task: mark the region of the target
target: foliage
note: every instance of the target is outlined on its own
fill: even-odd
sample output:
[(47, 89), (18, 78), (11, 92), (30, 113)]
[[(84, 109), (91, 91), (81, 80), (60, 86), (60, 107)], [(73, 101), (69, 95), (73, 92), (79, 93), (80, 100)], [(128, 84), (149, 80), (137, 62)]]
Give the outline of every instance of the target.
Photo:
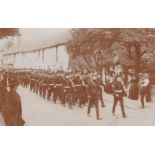
[[(67, 51), (72, 55), (70, 56), (74, 59), (79, 56), (83, 57), (88, 66), (88, 67), (92, 67), (93, 62), (94, 63), (96, 68), (102, 68), (102, 66), (113, 62), (113, 58), (123, 50), (125, 54), (129, 61), (132, 60), (131, 63), (133, 60), (136, 66), (138, 70), (139, 69), (141, 65), (148, 62), (151, 56), (154, 51), (155, 43), (155, 29), (128, 29), (122, 28), (124, 29), (104, 28), (84, 28), (80, 29), (71, 29), (72, 37), (68, 42), (67, 45)], [(123, 55), (124, 57), (124, 54), (120, 54)]]

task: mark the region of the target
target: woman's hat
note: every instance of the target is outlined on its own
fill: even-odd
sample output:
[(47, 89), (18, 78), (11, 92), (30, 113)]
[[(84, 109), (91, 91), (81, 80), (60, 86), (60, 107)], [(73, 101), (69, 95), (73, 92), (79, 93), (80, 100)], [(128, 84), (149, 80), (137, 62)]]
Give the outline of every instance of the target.
[(146, 73), (141, 76), (144, 78), (149, 78), (149, 74)]

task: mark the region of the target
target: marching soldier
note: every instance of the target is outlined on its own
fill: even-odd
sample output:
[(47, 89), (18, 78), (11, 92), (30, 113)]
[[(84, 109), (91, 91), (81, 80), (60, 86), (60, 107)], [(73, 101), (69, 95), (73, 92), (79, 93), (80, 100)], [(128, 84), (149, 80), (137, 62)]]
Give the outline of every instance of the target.
[(57, 98), (58, 100), (58, 97), (61, 102), (62, 105), (62, 101), (63, 87), (63, 78), (61, 72), (58, 71), (56, 74), (55, 78), (54, 79), (55, 82), (53, 83), (55, 83), (54, 87), (53, 100), (56, 105)]
[(79, 107), (82, 108), (83, 100), (84, 102), (83, 95), (83, 85), (81, 80), (80, 75), (81, 74), (77, 73), (74, 78), (73, 81), (74, 85), (73, 92), (73, 105), (75, 105), (75, 103), (79, 103)]
[(46, 96), (46, 94), (48, 86), (48, 78), (46, 74), (43, 78), (42, 90), (43, 94), (42, 95), (44, 99)]
[(42, 96), (43, 84), (42, 86), (43, 82), (43, 77), (44, 76), (40, 75), (39, 80), (39, 95)]
[(72, 82), (70, 78), (69, 73), (66, 73), (66, 74), (63, 81), (64, 81), (63, 84), (63, 91), (62, 104), (65, 106), (67, 102), (69, 104), (69, 108), (72, 109), (72, 92), (71, 94), (72, 88)]
[(105, 106), (103, 98), (103, 90), (104, 84), (101, 78), (101, 75), (99, 74), (98, 73), (96, 82), (99, 88), (99, 100), (101, 101), (101, 105), (103, 109)]
[(117, 75), (116, 80), (113, 84), (113, 89), (114, 93), (113, 91), (114, 101), (112, 111), (113, 114), (115, 114), (115, 109), (118, 102), (119, 100), (121, 109), (123, 117), (124, 118), (126, 118), (126, 116), (124, 108), (124, 92), (126, 91), (125, 88), (125, 87), (122, 80), (120, 76), (118, 76)]
[(89, 79), (89, 77), (88, 73), (85, 73), (82, 78), (83, 84), (83, 105), (85, 105), (88, 101), (87, 91), (87, 87)]
[(30, 80), (30, 91), (33, 91), (34, 93), (35, 85), (35, 80), (34, 75), (31, 75)]
[(96, 112), (96, 118), (97, 120), (101, 120), (99, 113), (99, 95), (100, 91), (98, 86), (96, 82), (97, 78), (95, 74), (96, 73), (93, 73), (90, 78), (88, 83), (87, 90), (88, 97), (89, 101), (88, 109), (87, 113), (90, 118), (90, 115), (91, 109), (94, 105), (95, 106)]
[(36, 76), (35, 85), (36, 86), (35, 89), (35, 93), (38, 94), (39, 90), (39, 74), (37, 72)]
[(48, 86), (47, 99), (50, 100), (52, 95), (54, 91), (54, 74), (51, 74), (49, 77), (48, 82)]

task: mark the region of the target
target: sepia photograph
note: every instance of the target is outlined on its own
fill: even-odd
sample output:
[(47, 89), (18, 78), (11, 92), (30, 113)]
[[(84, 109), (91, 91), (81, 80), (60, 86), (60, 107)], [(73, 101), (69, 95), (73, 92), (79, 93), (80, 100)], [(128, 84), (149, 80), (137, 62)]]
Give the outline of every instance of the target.
[(0, 28), (0, 125), (3, 126), (155, 126), (155, 33), (155, 28)]

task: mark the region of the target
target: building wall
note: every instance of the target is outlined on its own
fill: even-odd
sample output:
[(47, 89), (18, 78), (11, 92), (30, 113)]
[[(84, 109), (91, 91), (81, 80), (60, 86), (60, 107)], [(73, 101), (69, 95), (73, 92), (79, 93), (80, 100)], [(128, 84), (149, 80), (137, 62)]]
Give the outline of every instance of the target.
[(57, 68), (57, 69), (61, 67), (59, 66), (63, 66), (64, 69), (67, 69), (68, 67), (69, 57), (66, 51), (65, 46), (66, 45), (59, 45), (61, 46), (57, 46), (40, 50), (39, 51), (27, 52), (23, 52), (14, 54), (4, 55), (3, 58), (3, 64), (5, 65), (9, 64), (13, 64), (15, 68), (29, 68), (40, 69)]

